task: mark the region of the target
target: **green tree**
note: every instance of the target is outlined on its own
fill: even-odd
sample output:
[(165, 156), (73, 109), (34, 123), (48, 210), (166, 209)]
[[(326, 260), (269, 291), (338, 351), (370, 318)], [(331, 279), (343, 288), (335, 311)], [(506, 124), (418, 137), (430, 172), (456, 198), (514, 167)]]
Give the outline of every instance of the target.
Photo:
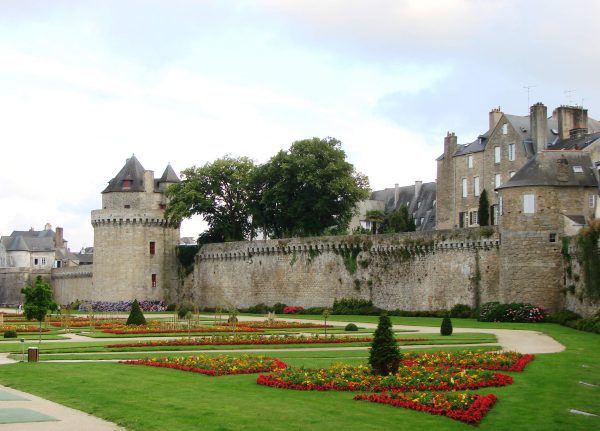
[(140, 306), (136, 298), (132, 304), (131, 310), (125, 325), (146, 325), (146, 320)]
[(200, 242), (218, 242), (242, 240), (252, 236), (250, 212), (248, 207), (249, 197), (249, 181), (255, 168), (253, 161), (245, 157), (234, 158), (227, 156), (200, 167), (193, 167), (186, 169), (182, 172), (182, 181), (168, 187), (166, 193), (168, 200), (165, 216), (172, 225), (178, 225), (183, 219), (200, 214), (209, 226), (208, 231), (201, 235)]
[(382, 226), (386, 219), (384, 212), (379, 210), (370, 210), (372, 211), (367, 211), (365, 217), (367, 221), (371, 222), (371, 233), (376, 234), (382, 231)]
[(279, 238), (283, 237), (320, 235), (326, 232), (345, 232), (353, 214), (356, 203), (368, 197), (368, 178), (356, 172), (352, 164), (347, 162), (345, 153), (341, 148), (341, 142), (333, 138), (313, 138), (294, 142), (288, 151), (281, 151), (257, 169), (253, 179), (253, 219), (269, 236)]
[(374, 336), (371, 346), (369, 358), (369, 363), (374, 374), (385, 376), (386, 375), (396, 373), (399, 367), (401, 359), (401, 355), (396, 342), (392, 329), (392, 325), (390, 319), (386, 314), (382, 314), (379, 319), (378, 325), (376, 330)]
[(24, 314), (28, 320), (37, 320), (39, 323), (39, 337), (38, 344), (41, 344), (42, 323), (49, 311), (56, 310), (58, 305), (53, 300), (53, 291), (49, 284), (43, 280), (41, 276), (37, 276), (34, 287), (27, 286), (21, 290), (21, 291), (25, 297), (24, 304)]
[(440, 328), (440, 334), (443, 336), (448, 336), (452, 335), (453, 331), (453, 328), (450, 317), (447, 314), (443, 319)]
[(484, 189), (481, 194), (479, 199), (478, 216), (478, 221), (480, 226), (489, 226), (489, 202), (486, 189)]
[(385, 230), (387, 233), (408, 232), (416, 231), (416, 227), (414, 219), (409, 213), (407, 205), (403, 205), (387, 214), (386, 219), (385, 226)]

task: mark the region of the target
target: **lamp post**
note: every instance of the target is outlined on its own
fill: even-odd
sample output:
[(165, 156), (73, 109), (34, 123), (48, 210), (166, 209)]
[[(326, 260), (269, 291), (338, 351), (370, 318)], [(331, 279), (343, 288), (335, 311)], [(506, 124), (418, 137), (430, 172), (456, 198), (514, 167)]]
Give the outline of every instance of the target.
[(20, 362), (24, 362), (24, 344), (25, 340), (26, 339), (22, 338), (20, 340), (22, 347), (22, 361)]

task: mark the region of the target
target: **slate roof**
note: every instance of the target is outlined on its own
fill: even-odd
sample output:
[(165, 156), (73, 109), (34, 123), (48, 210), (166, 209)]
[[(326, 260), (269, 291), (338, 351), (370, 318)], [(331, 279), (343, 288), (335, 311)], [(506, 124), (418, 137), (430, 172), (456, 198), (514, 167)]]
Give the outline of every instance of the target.
[[(508, 181), (496, 189), (501, 189), (514, 187), (535, 186), (558, 186), (597, 187), (598, 183), (594, 174), (591, 161), (589, 154), (578, 151), (549, 151), (545, 150), (537, 154), (530, 160)], [(582, 172), (576, 172), (574, 169), (575, 166), (581, 167)]]
[(166, 168), (159, 181), (161, 183), (176, 183), (181, 181), (169, 163)]
[[(133, 154), (132, 157), (126, 160), (126, 162), (124, 166), (114, 178), (110, 180), (108, 185), (102, 193), (115, 192), (141, 192), (145, 191), (144, 184), (144, 168)], [(123, 189), (123, 180), (131, 181), (129, 188)]]
[(548, 147), (549, 150), (581, 150), (587, 147), (596, 141), (600, 139), (600, 132), (593, 132), (595, 133), (588, 134), (582, 137), (558, 141), (554, 144)]
[[(385, 188), (387, 189), (372, 192), (370, 199), (384, 201), (385, 212), (393, 211), (403, 205), (407, 205), (409, 213), (413, 216), (417, 225), (417, 230), (435, 230), (435, 209), (434, 202), (436, 199), (436, 182), (422, 183), (418, 194), (415, 193), (417, 187), (414, 185), (398, 187), (398, 200), (395, 199), (396, 193), (396, 188)], [(420, 225), (420, 218), (424, 218), (424, 223)]]

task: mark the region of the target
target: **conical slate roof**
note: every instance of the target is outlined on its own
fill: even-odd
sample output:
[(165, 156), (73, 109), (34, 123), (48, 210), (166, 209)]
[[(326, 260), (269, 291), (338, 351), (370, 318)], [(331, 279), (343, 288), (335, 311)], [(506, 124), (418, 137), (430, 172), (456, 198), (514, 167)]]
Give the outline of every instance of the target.
[[(115, 192), (141, 192), (145, 191), (144, 186), (144, 168), (133, 154), (132, 157), (127, 160), (124, 166), (114, 178), (110, 180), (108, 186), (102, 193)], [(124, 187), (124, 180), (129, 182), (128, 186)]]
[(176, 183), (181, 181), (173, 169), (169, 163), (159, 181), (161, 183)]

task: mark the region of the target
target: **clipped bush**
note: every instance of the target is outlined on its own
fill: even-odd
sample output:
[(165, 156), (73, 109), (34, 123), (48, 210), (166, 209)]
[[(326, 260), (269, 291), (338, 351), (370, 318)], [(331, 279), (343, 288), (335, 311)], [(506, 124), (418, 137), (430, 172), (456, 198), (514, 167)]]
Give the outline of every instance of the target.
[(271, 311), (267, 305), (263, 303), (260, 303), (250, 307), (246, 310), (248, 313), (261, 314), (266, 314), (270, 311)]
[(471, 317), (473, 311), (471, 307), (469, 305), (463, 304), (456, 304), (451, 308), (450, 313), (450, 317), (455, 318), (467, 318)]
[(130, 313), (126, 323), (126, 325), (146, 325), (146, 320), (138, 302), (136, 298), (132, 304)]
[(556, 323), (561, 325), (565, 325), (566, 323), (570, 321), (582, 319), (582, 316), (572, 311), (568, 310), (562, 310), (548, 316), (547, 321), (551, 323)]
[(348, 323), (345, 327), (345, 331), (358, 331), (358, 328), (356, 324), (352, 323)]
[(440, 329), (440, 334), (443, 336), (448, 336), (452, 335), (453, 331), (453, 327), (449, 316), (445, 316), (442, 321)]
[(184, 319), (188, 314), (189, 313), (193, 313), (194, 309), (194, 308), (193, 304), (189, 303), (185, 303), (179, 304), (177, 308), (177, 314), (179, 318)]
[(165, 311), (171, 311), (171, 312), (176, 310), (177, 308), (177, 304), (175, 303), (171, 303), (169, 304), (168, 304)]
[(526, 323), (541, 322), (545, 320), (546, 314), (544, 310), (540, 307), (525, 303), (521, 303), (501, 304), (497, 302), (490, 302), (482, 305), (480, 308), (478, 320), (488, 322), (519, 322)]
[(4, 332), (4, 338), (17, 338), (17, 332), (13, 330), (8, 330)]
[(332, 314), (341, 315), (345, 314), (352, 315), (378, 315), (383, 311), (377, 307), (373, 306), (372, 301), (368, 301), (363, 299), (353, 298), (343, 298), (334, 300), (332, 311)]
[(286, 306), (286, 304), (281, 303), (277, 303), (275, 304), (274, 304), (270, 311), (272, 311), (276, 313), (277, 314), (283, 314), (283, 311)]
[(369, 364), (374, 374), (383, 376), (396, 373), (398, 369), (402, 357), (398, 348), (397, 343), (392, 330), (392, 325), (390, 319), (386, 314), (382, 314), (379, 319), (378, 325), (376, 330), (374, 336), (371, 346), (369, 358)]

